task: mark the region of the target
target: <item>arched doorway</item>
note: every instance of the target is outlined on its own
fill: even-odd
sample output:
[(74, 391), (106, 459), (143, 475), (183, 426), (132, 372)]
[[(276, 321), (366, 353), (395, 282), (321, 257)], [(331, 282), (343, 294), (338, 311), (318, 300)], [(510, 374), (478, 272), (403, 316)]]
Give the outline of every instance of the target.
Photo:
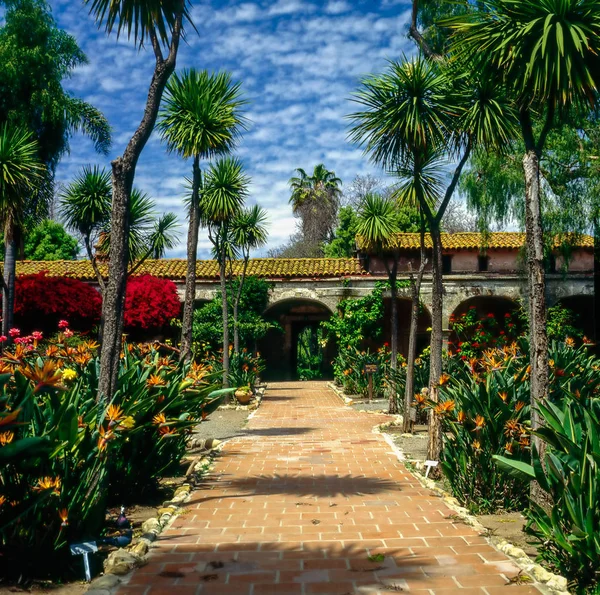
[(271, 329), (259, 343), (259, 350), (266, 363), (265, 380), (295, 380), (300, 378), (299, 369), (299, 360), (306, 361), (307, 356), (312, 359), (312, 371), (322, 378), (332, 378), (331, 361), (336, 353), (334, 347), (329, 345), (324, 348), (320, 344), (319, 327), (321, 322), (330, 318), (333, 312), (319, 301), (303, 298), (294, 298), (279, 301), (267, 308), (264, 314), (265, 319), (279, 323), (280, 329)]
[(557, 303), (570, 310), (574, 315), (573, 325), (581, 330), (588, 339), (595, 340), (595, 310), (594, 297), (587, 295), (575, 295), (559, 299)]
[[(412, 301), (407, 298), (397, 298), (398, 310), (398, 349), (399, 353), (406, 357), (408, 352)], [(392, 328), (391, 325), (391, 309), (392, 303), (391, 298), (384, 298), (384, 311), (381, 337), (368, 339), (366, 346), (372, 349), (380, 347), (384, 343), (391, 345)], [(431, 316), (425, 305), (421, 304), (420, 306), (417, 331), (417, 355), (421, 353), (425, 347), (429, 346), (430, 338)]]
[[(492, 319), (498, 322), (493, 325), (488, 325), (494, 337), (507, 332), (506, 325), (508, 324), (512, 325), (508, 336), (517, 335), (521, 330), (519, 320), (516, 314), (520, 307), (519, 303), (509, 298), (501, 296), (491, 296), (476, 296), (468, 299), (460, 303), (455, 309), (450, 317), (450, 323), (452, 327), (453, 321), (459, 321), (464, 314), (474, 311), (477, 320)], [(459, 337), (455, 330), (451, 330), (449, 340), (450, 344), (456, 346), (460, 341), (465, 339), (465, 337)], [(470, 335), (471, 331), (466, 330), (466, 334)]]

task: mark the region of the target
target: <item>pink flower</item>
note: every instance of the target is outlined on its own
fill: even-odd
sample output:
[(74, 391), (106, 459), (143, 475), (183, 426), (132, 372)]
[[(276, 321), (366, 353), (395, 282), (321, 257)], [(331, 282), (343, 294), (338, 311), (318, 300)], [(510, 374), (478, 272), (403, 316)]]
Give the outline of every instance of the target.
[(58, 328), (61, 329), (67, 329), (69, 325), (68, 321), (64, 320), (60, 320), (58, 324)]
[(43, 333), (39, 331), (34, 331), (31, 336), (32, 336), (33, 339), (37, 341), (41, 340), (43, 336)]
[(66, 328), (65, 327), (64, 334), (65, 338), (67, 338), (72, 337), (74, 333), (70, 329)]
[(9, 335), (13, 338), (18, 337), (20, 334), (20, 330), (17, 328), (11, 328), (9, 331)]
[(8, 339), (5, 335), (1, 335), (3, 336), (0, 336), (0, 343), (3, 343), (7, 341)]

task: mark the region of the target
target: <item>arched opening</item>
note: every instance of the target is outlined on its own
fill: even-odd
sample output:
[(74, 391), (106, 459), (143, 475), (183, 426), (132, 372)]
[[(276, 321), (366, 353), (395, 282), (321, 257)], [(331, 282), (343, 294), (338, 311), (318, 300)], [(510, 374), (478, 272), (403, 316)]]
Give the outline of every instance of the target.
[[(522, 330), (522, 326), (516, 314), (520, 307), (519, 303), (509, 298), (500, 296), (475, 296), (460, 303), (450, 317), (450, 323), (451, 331), (449, 339), (450, 347), (458, 347), (459, 343), (467, 339), (478, 343), (476, 335), (483, 329), (487, 335), (491, 336), (491, 346), (495, 345), (495, 341), (499, 336), (504, 335), (515, 338)], [(475, 319), (479, 324), (472, 325), (460, 323), (466, 317)], [(460, 327), (462, 329), (459, 334), (456, 329)]]
[(581, 330), (586, 337), (591, 340), (596, 339), (595, 334), (595, 316), (594, 297), (587, 295), (575, 295), (560, 299), (557, 303), (571, 311), (574, 315), (573, 325)]
[[(398, 298), (398, 329), (397, 333), (398, 341), (398, 349), (399, 353), (406, 357), (408, 351), (412, 301), (407, 298)], [(391, 322), (391, 309), (392, 303), (391, 298), (384, 298), (384, 310), (382, 330), (382, 334), (376, 339), (368, 339), (366, 343), (366, 347), (373, 349), (379, 348), (384, 342), (391, 346), (392, 327)], [(430, 338), (431, 316), (427, 308), (422, 303), (420, 306), (417, 331), (417, 355), (421, 353), (425, 347), (429, 346)]]
[(335, 347), (329, 345), (323, 349), (320, 343), (319, 327), (321, 322), (330, 318), (333, 313), (326, 306), (315, 300), (300, 298), (294, 298), (276, 302), (265, 311), (264, 317), (279, 324), (280, 329), (271, 329), (259, 343), (259, 350), (266, 363), (265, 380), (295, 380), (301, 377), (332, 378), (331, 361), (335, 354)]

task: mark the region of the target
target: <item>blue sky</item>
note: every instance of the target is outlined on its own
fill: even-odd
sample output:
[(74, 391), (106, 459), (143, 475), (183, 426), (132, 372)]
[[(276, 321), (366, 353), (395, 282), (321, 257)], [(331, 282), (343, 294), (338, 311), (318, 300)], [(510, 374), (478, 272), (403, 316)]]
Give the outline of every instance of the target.
[[(356, 174), (374, 173), (379, 175), (359, 148), (352, 146), (346, 138), (348, 123), (344, 116), (356, 108), (349, 99), (361, 76), (384, 69), (387, 61), (413, 51), (413, 43), (405, 36), (410, 6), (405, 0), (339, 0), (313, 1), (287, 0), (243, 2), (220, 0), (193, 2), (193, 16), (199, 35), (190, 30), (178, 58), (178, 69), (189, 67), (212, 70), (228, 70), (239, 81), (248, 100), (247, 115), (252, 124), (236, 150), (252, 180), (248, 203), (260, 203), (269, 212), (270, 228), (269, 248), (282, 244), (294, 231), (296, 223), (288, 203), (289, 193), (288, 181), (298, 166), (311, 171), (321, 161), (348, 185)], [(49, 0), (59, 25), (74, 35), (89, 58), (89, 64), (79, 69), (66, 85), (72, 92), (92, 103), (104, 112), (114, 129), (113, 150), (108, 158), (96, 155), (90, 141), (76, 136), (71, 143), (71, 154), (64, 158), (56, 174), (60, 182), (67, 183), (84, 164), (99, 163), (108, 166), (111, 159), (121, 153), (140, 119), (153, 68), (153, 53), (146, 50), (138, 51), (124, 38), (109, 37), (97, 29), (86, 8), (76, 0)], [(180, 222), (180, 244), (167, 256), (178, 257), (185, 254), (186, 221), (182, 203), (184, 177), (190, 175), (191, 163), (167, 154), (158, 136), (154, 133), (143, 153), (137, 169), (136, 185), (154, 197), (159, 210), (176, 212)], [(201, 233), (199, 256), (209, 257), (209, 245), (205, 234)]]

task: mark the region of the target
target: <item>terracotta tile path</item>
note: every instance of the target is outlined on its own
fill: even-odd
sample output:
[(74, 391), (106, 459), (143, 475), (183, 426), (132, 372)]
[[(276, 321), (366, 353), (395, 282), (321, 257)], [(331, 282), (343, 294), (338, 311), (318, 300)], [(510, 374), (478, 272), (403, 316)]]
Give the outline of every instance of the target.
[(148, 565), (136, 571), (127, 585), (121, 587), (118, 594), (247, 595), (380, 595), (404, 592), (440, 595), (450, 593), (493, 595), (498, 594), (539, 593), (532, 585), (506, 585), (519, 569), (471, 528), (450, 518), (452, 511), (408, 472), (381, 435), (372, 433), (372, 427), (385, 421), (387, 417), (361, 414), (345, 406), (322, 382), (271, 384), (259, 412), (249, 421), (247, 435), (226, 444), (206, 485), (193, 493), (185, 511), (155, 544)]

